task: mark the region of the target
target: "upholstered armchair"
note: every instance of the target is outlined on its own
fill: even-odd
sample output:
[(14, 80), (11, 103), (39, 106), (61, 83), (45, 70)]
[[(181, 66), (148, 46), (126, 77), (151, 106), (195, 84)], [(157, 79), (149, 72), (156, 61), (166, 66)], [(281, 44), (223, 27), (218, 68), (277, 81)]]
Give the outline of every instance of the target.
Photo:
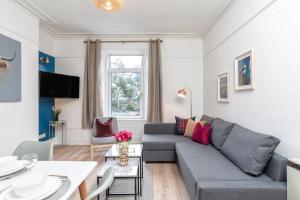
[[(100, 117), (95, 118), (93, 122), (92, 136), (91, 140), (91, 144), (90, 149), (91, 159), (93, 159), (94, 155), (94, 149), (98, 147), (102, 147), (110, 145), (114, 143), (114, 138), (113, 136), (109, 137), (96, 137), (96, 119), (98, 119), (103, 123), (107, 122), (110, 118), (110, 117), (102, 117), (98, 116)], [(118, 128), (117, 119), (114, 117), (112, 117), (113, 119), (113, 130), (114, 134), (118, 132)]]

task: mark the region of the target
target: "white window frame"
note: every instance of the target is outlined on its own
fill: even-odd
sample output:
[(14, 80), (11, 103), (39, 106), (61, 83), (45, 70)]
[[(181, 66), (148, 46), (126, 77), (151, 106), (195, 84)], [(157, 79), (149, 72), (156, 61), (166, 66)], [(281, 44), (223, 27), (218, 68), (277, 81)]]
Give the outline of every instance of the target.
[[(126, 50), (124, 51), (110, 51), (105, 53), (105, 62), (106, 64), (105, 77), (107, 77), (104, 86), (106, 90), (106, 99), (104, 99), (105, 105), (107, 106), (106, 115), (115, 117), (118, 119), (125, 120), (129, 119), (130, 120), (144, 120), (146, 116), (146, 105), (145, 84), (146, 86), (145, 80), (147, 80), (146, 75), (146, 67), (147, 55), (145, 51), (143, 50)], [(141, 86), (140, 111), (140, 115), (138, 116), (114, 116), (112, 115), (111, 102), (112, 98), (111, 97), (112, 73), (140, 73), (141, 75)], [(142, 64), (141, 68), (111, 68), (110, 57), (111, 56), (142, 56)]]

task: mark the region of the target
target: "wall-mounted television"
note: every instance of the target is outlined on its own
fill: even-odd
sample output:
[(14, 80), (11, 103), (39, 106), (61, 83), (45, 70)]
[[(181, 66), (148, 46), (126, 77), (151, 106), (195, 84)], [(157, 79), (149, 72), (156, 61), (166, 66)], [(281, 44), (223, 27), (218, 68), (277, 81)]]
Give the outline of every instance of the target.
[(79, 87), (80, 79), (79, 77), (60, 74), (55, 73), (43, 72), (39, 72), (39, 89), (40, 97), (44, 97), (63, 98), (79, 98)]

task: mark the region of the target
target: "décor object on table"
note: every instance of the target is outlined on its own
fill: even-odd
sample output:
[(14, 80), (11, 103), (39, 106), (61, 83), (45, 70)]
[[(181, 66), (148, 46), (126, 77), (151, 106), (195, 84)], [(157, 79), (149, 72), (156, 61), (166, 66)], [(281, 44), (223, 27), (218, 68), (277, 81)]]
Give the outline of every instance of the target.
[(218, 76), (218, 101), (221, 102), (229, 102), (229, 86), (230, 82), (229, 73), (223, 73)]
[(119, 151), (119, 155), (120, 165), (122, 166), (126, 166), (128, 163), (128, 148), (129, 143), (132, 139), (132, 133), (129, 131), (124, 130), (115, 134), (114, 138), (118, 145)]
[[(175, 116), (176, 125), (175, 126), (175, 130), (176, 130), (175, 134), (178, 135), (184, 135), (187, 124), (189, 119), (181, 118), (177, 116)], [(190, 120), (191, 118), (194, 122), (196, 118), (195, 116), (190, 118)]]
[(53, 142), (51, 141), (37, 142), (39, 141), (25, 141), (21, 143), (20, 143), (16, 149), (13, 154), (13, 156), (17, 156), (20, 160), (25, 154), (32, 153), (36, 153), (38, 156), (39, 161), (48, 161), (53, 160)]
[(52, 109), (53, 113), (54, 121), (59, 121), (59, 117), (62, 112), (62, 109), (61, 108), (57, 108), (53, 106)]
[(254, 89), (254, 54), (251, 50), (235, 58), (235, 89), (238, 90), (245, 90)]
[(102, 10), (107, 12), (111, 12), (120, 10), (123, 6), (124, 3), (123, 0), (93, 0), (93, 2), (97, 8), (101, 9)]
[(0, 34), (0, 90), (0, 102), (16, 102), (21, 101), (21, 43), (17, 41), (5, 36)]
[(177, 96), (181, 97), (182, 98), (186, 98), (187, 94), (187, 91), (189, 91), (190, 95), (190, 113), (191, 119), (193, 115), (193, 111), (192, 96), (192, 90), (188, 87), (186, 87), (181, 89), (177, 92)]

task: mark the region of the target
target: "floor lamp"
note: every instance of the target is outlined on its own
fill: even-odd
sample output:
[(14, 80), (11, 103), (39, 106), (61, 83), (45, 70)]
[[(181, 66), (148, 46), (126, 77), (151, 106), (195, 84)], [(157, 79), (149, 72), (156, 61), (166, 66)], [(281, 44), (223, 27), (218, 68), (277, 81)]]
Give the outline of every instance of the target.
[(190, 103), (191, 119), (193, 117), (192, 114), (193, 116), (192, 107), (193, 109), (192, 104), (192, 91), (189, 87), (185, 87), (185, 88), (180, 89), (177, 93), (178, 96), (182, 98), (186, 98), (187, 94), (187, 91), (191, 92), (190, 93), (191, 100)]

